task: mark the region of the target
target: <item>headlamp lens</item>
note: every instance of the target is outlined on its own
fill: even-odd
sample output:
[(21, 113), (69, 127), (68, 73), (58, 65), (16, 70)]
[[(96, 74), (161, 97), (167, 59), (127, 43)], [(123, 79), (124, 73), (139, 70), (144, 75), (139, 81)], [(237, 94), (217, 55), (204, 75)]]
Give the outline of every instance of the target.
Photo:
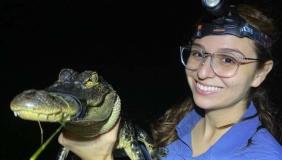
[(220, 3), (220, 0), (204, 0), (205, 5), (208, 7), (212, 8), (216, 6)]

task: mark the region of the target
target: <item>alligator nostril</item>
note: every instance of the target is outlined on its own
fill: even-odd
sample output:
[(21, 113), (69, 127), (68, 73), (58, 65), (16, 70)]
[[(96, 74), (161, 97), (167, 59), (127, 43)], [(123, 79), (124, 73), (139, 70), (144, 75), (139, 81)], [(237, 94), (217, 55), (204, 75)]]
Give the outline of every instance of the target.
[(23, 93), (23, 97), (27, 99), (32, 99), (38, 97), (38, 98), (41, 97), (41, 98), (46, 97), (46, 92), (45, 91), (41, 91), (33, 89), (32, 90), (28, 90)]

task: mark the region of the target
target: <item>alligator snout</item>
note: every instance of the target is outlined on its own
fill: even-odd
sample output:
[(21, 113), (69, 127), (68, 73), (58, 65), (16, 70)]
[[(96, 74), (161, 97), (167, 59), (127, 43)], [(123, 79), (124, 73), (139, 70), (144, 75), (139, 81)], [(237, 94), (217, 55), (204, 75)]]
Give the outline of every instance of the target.
[(68, 120), (70, 120), (72, 116), (76, 115), (80, 107), (78, 103), (74, 98), (67, 95), (58, 93), (54, 93), (43, 90), (38, 90), (30, 89), (32, 90), (27, 90), (21, 93), (14, 98), (11, 102), (10, 107), (14, 114), (24, 119), (35, 120), (54, 122), (55, 121), (59, 121), (63, 119)]

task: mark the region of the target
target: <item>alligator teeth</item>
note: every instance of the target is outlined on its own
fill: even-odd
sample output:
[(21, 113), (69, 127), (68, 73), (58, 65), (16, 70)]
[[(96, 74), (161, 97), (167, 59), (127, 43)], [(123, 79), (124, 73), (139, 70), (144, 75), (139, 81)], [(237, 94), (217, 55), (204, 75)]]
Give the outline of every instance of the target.
[(18, 113), (16, 112), (14, 112), (14, 116), (17, 117), (18, 115)]
[(38, 114), (39, 119), (46, 120), (48, 119), (48, 116), (44, 114)]

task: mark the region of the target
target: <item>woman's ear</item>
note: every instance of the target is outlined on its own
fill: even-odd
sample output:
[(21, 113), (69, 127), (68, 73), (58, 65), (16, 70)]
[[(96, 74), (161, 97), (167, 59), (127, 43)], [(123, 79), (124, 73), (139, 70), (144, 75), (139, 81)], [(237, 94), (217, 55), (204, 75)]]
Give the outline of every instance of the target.
[(273, 61), (271, 60), (267, 61), (266, 61), (261, 69), (257, 70), (257, 74), (256, 72), (254, 79), (252, 83), (252, 87), (257, 87), (263, 82), (270, 71), (272, 70), (273, 66)]

